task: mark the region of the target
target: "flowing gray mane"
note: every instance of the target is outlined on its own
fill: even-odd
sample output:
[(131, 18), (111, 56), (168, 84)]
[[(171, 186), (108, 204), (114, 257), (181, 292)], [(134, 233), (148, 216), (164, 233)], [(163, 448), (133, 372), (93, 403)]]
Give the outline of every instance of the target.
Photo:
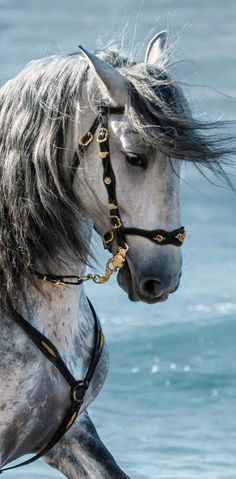
[[(13, 288), (19, 286), (21, 275), (36, 263), (39, 257), (47, 266), (48, 260), (64, 261), (58, 255), (62, 249), (67, 252), (67, 257), (74, 256), (85, 262), (89, 247), (89, 242), (81, 218), (82, 213), (81, 206), (73, 191), (70, 179), (71, 164), (65, 155), (68, 129), (72, 129), (74, 136), (74, 152), (78, 150), (79, 130), (79, 113), (82, 108), (88, 108), (97, 113), (97, 95), (94, 89), (94, 73), (79, 53), (68, 55), (58, 55), (31, 62), (19, 75), (2, 86), (0, 90), (0, 223), (0, 279), (2, 289), (5, 293), (1, 297), (2, 306), (10, 307)], [(219, 175), (226, 176), (222, 167), (222, 159), (228, 152), (217, 136), (205, 135), (204, 131), (217, 125), (200, 123), (192, 118), (188, 105), (180, 85), (167, 70), (132, 62), (115, 50), (99, 52), (98, 56), (120, 70), (127, 77), (130, 87), (130, 106), (128, 114), (132, 125), (148, 148), (162, 150), (168, 157), (192, 161), (197, 165), (203, 164)], [(83, 106), (81, 101), (83, 89)]]

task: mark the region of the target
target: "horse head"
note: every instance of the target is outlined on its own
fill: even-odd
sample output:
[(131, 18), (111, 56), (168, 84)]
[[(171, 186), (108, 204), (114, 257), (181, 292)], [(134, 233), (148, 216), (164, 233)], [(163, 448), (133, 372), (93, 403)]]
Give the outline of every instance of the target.
[(181, 224), (179, 199), (181, 161), (191, 161), (199, 169), (203, 166), (230, 183), (223, 165), (231, 151), (221, 134), (217, 136), (215, 129), (222, 126), (221, 122), (206, 123), (193, 118), (181, 84), (172, 76), (168, 63), (168, 50), (166, 32), (161, 32), (152, 39), (148, 46), (144, 63), (136, 63), (113, 49), (99, 52), (95, 55), (86, 51), (68, 55), (57, 55), (32, 62), (15, 78), (0, 87), (0, 119), (2, 140), (0, 144), (1, 170), (0, 201), (0, 276), (3, 286), (4, 305), (9, 303), (13, 289), (19, 287), (21, 276), (35, 270), (61, 275), (64, 271), (75, 274), (84, 274), (90, 249), (91, 225), (105, 239), (105, 243), (115, 256), (121, 245), (127, 253), (125, 263), (118, 273), (118, 282), (133, 301), (141, 300), (150, 303), (163, 301), (178, 287), (181, 274), (181, 248), (185, 233)]
[[(148, 238), (135, 233), (135, 230), (150, 232), (160, 229), (169, 232), (174, 231), (180, 227), (180, 206), (179, 201), (180, 179), (180, 160), (169, 157), (168, 151), (163, 148), (163, 142), (168, 126), (164, 125), (164, 115), (174, 118), (178, 114), (177, 109), (178, 102), (183, 105), (181, 93), (174, 99), (175, 90), (172, 79), (166, 74), (165, 65), (167, 48), (166, 33), (162, 32), (154, 37), (148, 47), (143, 64), (129, 66), (118, 69), (102, 59), (82, 49), (89, 64), (90, 73), (94, 75), (94, 89), (98, 89), (97, 99), (110, 105), (124, 108), (123, 114), (114, 109), (109, 116), (108, 130), (111, 162), (114, 176), (117, 204), (123, 227), (134, 233), (125, 236), (129, 249), (124, 267), (119, 271), (118, 282), (133, 301), (141, 300), (148, 303), (153, 303), (166, 300), (169, 294), (178, 289), (181, 273), (182, 258), (179, 244), (160, 244), (164, 238), (161, 234)], [(82, 196), (85, 209), (93, 219), (96, 231), (102, 236), (110, 227), (110, 218), (108, 206), (107, 189), (104, 180), (102, 161), (99, 157), (98, 144), (93, 141), (82, 155), (80, 167), (74, 187), (83, 190)], [(114, 253), (117, 248), (116, 241), (113, 241), (112, 248)], [(168, 128), (174, 130), (173, 124)], [(149, 239), (156, 238), (156, 242)]]

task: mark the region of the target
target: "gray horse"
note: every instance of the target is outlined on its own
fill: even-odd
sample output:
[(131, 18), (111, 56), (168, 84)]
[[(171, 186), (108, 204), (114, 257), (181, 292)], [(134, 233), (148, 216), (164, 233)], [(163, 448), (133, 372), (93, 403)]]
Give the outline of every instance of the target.
[[(91, 360), (94, 337), (94, 320), (83, 286), (59, 288), (34, 276), (33, 269), (47, 273), (83, 275), (93, 255), (90, 243), (93, 227), (101, 236), (109, 229), (110, 219), (98, 145), (93, 141), (82, 155), (78, 144), (94, 122), (101, 99), (125, 109), (122, 114), (110, 113), (109, 132), (111, 160), (116, 180), (116, 191), (120, 214), (125, 225), (146, 230), (153, 230), (158, 227), (168, 231), (180, 228), (180, 214), (179, 197), (181, 160), (194, 162), (199, 169), (203, 164), (219, 175), (225, 175), (222, 163), (228, 151), (216, 135), (211, 135), (209, 128), (216, 126), (202, 123), (193, 119), (181, 86), (172, 76), (168, 67), (168, 49), (165, 32), (160, 32), (148, 45), (144, 63), (136, 64), (115, 50), (99, 51), (96, 56), (88, 52), (54, 56), (31, 62), (18, 76), (0, 87), (0, 248), (1, 313), (0, 370), (0, 463), (1, 467), (26, 454), (37, 453), (46, 445), (61, 422), (70, 403), (70, 389), (63, 377), (38, 349), (14, 319), (16, 311), (53, 342), (74, 377), (83, 377)], [(43, 458), (47, 463), (61, 471), (67, 478), (122, 479), (128, 477), (119, 467), (100, 439), (87, 413), (87, 409), (102, 387), (108, 370), (108, 351), (105, 345), (94, 375), (84, 399), (79, 418), (62, 438)], [(178, 287), (181, 274), (181, 250), (174, 245), (157, 246), (146, 238), (134, 235), (128, 239), (129, 249), (125, 266), (119, 270), (118, 281), (131, 300), (152, 303), (166, 300)], [(75, 154), (80, 161), (71, 179)]]

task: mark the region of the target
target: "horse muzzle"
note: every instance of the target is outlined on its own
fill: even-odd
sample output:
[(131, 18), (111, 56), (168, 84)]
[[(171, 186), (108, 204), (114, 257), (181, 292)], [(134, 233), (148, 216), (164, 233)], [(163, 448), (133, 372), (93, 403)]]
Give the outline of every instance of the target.
[(182, 256), (179, 249), (172, 246), (165, 246), (167, 247), (158, 248), (158, 254), (155, 246), (155, 254), (150, 256), (150, 252), (140, 258), (138, 254), (127, 254), (126, 263), (123, 268), (119, 271), (118, 280), (120, 287), (126, 291), (131, 301), (141, 301), (150, 304), (166, 301), (169, 295), (178, 289), (182, 272)]

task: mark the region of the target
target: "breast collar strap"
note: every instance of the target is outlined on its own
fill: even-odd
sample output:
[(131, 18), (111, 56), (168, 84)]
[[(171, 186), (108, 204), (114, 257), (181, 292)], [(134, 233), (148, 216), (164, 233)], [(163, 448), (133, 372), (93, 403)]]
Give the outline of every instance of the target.
[[(100, 123), (100, 127), (97, 134), (97, 141), (100, 150), (99, 155), (101, 159), (103, 167), (103, 180), (108, 196), (108, 205), (110, 213), (111, 230), (107, 232), (103, 235), (103, 240), (104, 248), (111, 251), (114, 239), (119, 247), (127, 247), (126, 236), (132, 235), (143, 236), (158, 245), (168, 245), (181, 246), (185, 238), (186, 234), (183, 226), (177, 229), (168, 232), (162, 229), (151, 230), (147, 230), (135, 228), (127, 228), (123, 226), (119, 210), (116, 194), (116, 178), (112, 167), (110, 155), (108, 123), (110, 114), (124, 114), (124, 108), (120, 107), (114, 107), (107, 105), (100, 105), (99, 112), (90, 129), (83, 137), (80, 142), (80, 152), (83, 154), (92, 142), (96, 131)], [(72, 170), (72, 181), (73, 181), (80, 157), (76, 156), (74, 162)]]
[(57, 369), (67, 382), (71, 390), (70, 399), (70, 404), (66, 413), (60, 425), (53, 435), (48, 444), (38, 453), (29, 459), (16, 465), (7, 467), (0, 470), (0, 474), (6, 471), (30, 464), (43, 456), (58, 442), (74, 423), (79, 413), (88, 389), (94, 374), (102, 352), (104, 343), (104, 338), (98, 318), (94, 309), (90, 301), (88, 299), (94, 320), (94, 342), (92, 355), (89, 367), (83, 380), (76, 380), (67, 367), (56, 347), (52, 343), (51, 341), (42, 334), (20, 315), (19, 313), (15, 312), (14, 319), (16, 322), (30, 338), (42, 353)]

